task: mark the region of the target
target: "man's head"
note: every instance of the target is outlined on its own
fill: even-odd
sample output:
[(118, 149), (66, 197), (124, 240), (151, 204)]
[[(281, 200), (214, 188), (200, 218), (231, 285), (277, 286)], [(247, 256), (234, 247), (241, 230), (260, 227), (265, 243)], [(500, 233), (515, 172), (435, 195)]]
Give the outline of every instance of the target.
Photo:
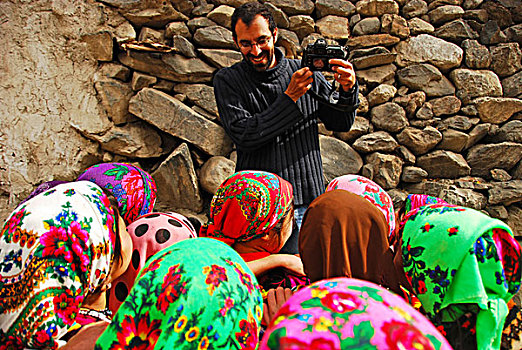
[(231, 23), (234, 40), (241, 52), (244, 58), (252, 67), (258, 71), (264, 71), (276, 65), (274, 51), (275, 43), (277, 36), (277, 29), (272, 15), (269, 9), (264, 5), (257, 2), (251, 2), (238, 7), (234, 12), (231, 19)]

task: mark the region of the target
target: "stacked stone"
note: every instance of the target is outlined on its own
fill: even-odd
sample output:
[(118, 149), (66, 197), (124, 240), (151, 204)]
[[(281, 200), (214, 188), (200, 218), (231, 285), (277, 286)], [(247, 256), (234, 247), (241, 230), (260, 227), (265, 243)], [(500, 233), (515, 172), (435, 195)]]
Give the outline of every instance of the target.
[[(515, 0), (363, 0), (351, 2), (344, 0), (267, 0), (279, 28), (278, 45), (288, 57), (299, 58), (304, 47), (323, 36), (330, 42), (347, 46), (360, 83), (361, 103), (354, 125), (348, 133), (332, 133), (322, 128), (320, 137), (325, 175), (328, 181), (337, 176), (349, 173), (358, 173), (370, 178), (390, 192), (396, 202), (401, 202), (408, 193), (425, 193), (441, 197), (450, 202), (475, 208), (507, 221), (522, 236), (522, 50), (522, 4)], [(233, 172), (235, 155), (233, 145), (220, 124), (211, 81), (215, 72), (240, 60), (242, 55), (235, 49), (229, 20), (234, 9), (248, 0), (184, 0), (162, 1), (104, 0), (102, 5), (117, 11), (125, 20), (113, 21), (112, 30), (88, 35), (86, 41), (93, 55), (101, 62), (95, 85), (99, 98), (112, 122), (109, 130), (101, 134), (77, 127), (86, 137), (99, 142), (105, 152), (104, 161), (134, 161), (151, 170), (160, 190), (159, 207), (171, 210), (203, 212), (208, 200), (224, 178)], [(164, 45), (150, 51), (132, 48), (122, 49), (122, 43), (134, 39)]]

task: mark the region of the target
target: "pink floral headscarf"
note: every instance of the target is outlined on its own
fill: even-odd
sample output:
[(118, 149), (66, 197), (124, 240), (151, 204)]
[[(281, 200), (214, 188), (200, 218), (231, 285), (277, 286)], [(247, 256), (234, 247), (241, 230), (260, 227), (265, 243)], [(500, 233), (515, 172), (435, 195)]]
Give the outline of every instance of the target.
[(347, 278), (336, 278), (317, 282), (299, 291), (290, 298), (277, 313), (264, 336), (259, 350), (292, 349), (310, 350), (359, 349), (398, 349), (452, 350), (446, 340), (427, 319), (398, 296), (370, 282)]
[(395, 229), (396, 222), (392, 199), (380, 186), (371, 180), (362, 176), (356, 175), (343, 175), (332, 180), (327, 187), (325, 191), (330, 191), (336, 189), (342, 189), (358, 195), (369, 201), (377, 207), (384, 215), (389, 227), (389, 236), (391, 236)]

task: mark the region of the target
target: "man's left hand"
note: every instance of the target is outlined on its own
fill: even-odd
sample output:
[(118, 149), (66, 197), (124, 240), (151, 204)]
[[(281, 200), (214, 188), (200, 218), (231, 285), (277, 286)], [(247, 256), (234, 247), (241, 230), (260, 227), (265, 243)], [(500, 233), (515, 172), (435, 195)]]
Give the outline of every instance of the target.
[(337, 82), (341, 85), (343, 89), (347, 92), (354, 86), (356, 81), (356, 77), (355, 72), (351, 63), (345, 60), (339, 59), (330, 59), (329, 62), (334, 72), (334, 77)]

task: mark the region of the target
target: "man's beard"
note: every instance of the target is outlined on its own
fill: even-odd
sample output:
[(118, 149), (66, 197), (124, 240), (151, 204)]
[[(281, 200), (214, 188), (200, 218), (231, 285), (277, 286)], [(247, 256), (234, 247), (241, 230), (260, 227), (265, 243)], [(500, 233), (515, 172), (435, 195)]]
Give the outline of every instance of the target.
[[(268, 69), (272, 62), (274, 58), (274, 50), (262, 50), (261, 54), (259, 56), (255, 56), (249, 53), (245, 55), (243, 53), (243, 56), (246, 62), (255, 70), (260, 72), (265, 71)], [(267, 58), (267, 62), (263, 63), (255, 64), (252, 60), (253, 57), (258, 57), (260, 56), (264, 56)]]

